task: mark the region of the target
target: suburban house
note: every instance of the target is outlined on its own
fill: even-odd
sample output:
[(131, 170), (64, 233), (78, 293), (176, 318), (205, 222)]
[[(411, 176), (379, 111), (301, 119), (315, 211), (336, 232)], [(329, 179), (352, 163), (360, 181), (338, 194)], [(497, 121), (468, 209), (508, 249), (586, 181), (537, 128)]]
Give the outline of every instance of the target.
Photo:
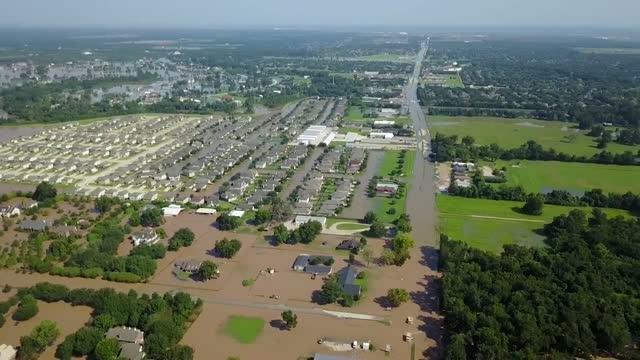
[(300, 254), (295, 260), (292, 268), (296, 271), (303, 272), (311, 274), (320, 275), (326, 276), (332, 273), (332, 269), (331, 265), (325, 265), (328, 264), (333, 264), (334, 261), (332, 257), (328, 256), (313, 256), (306, 254)]
[(27, 219), (23, 221), (18, 225), (19, 229), (24, 231), (41, 232), (46, 230), (53, 225), (53, 222), (49, 220), (35, 220)]
[(0, 217), (6, 217), (19, 216), (21, 213), (20, 207), (9, 205), (5, 206), (1, 206), (0, 209)]
[(113, 338), (117, 340), (120, 346), (119, 358), (131, 360), (139, 360), (144, 359), (146, 355), (143, 350), (144, 336), (144, 332), (138, 329), (129, 327), (120, 326), (108, 330), (106, 334), (106, 338)]
[(395, 194), (398, 190), (399, 186), (397, 184), (391, 183), (377, 183), (375, 188), (376, 192), (386, 194)]
[(131, 238), (135, 247), (143, 244), (149, 245), (154, 244), (158, 242), (159, 238), (154, 229), (147, 227), (140, 231), (133, 234)]
[(361, 244), (358, 240), (354, 239), (348, 239), (343, 241), (335, 248), (338, 250), (346, 250), (353, 251), (360, 250)]
[(338, 276), (338, 281), (343, 290), (345, 294), (349, 295), (355, 298), (361, 295), (361, 286), (356, 284), (356, 280), (359, 270), (355, 266), (349, 265), (349, 266), (339, 271)]
[(183, 261), (177, 261), (174, 265), (176, 268), (182, 271), (190, 273), (194, 273), (198, 271), (202, 265), (202, 261), (198, 260), (185, 260)]
[(17, 351), (13, 346), (4, 344), (0, 344), (0, 360), (15, 360), (17, 355)]
[(304, 224), (312, 221), (316, 221), (320, 223), (324, 229), (326, 222), (326, 217), (309, 216), (303, 215), (297, 215), (294, 220), (293, 223), (294, 226), (298, 227)]

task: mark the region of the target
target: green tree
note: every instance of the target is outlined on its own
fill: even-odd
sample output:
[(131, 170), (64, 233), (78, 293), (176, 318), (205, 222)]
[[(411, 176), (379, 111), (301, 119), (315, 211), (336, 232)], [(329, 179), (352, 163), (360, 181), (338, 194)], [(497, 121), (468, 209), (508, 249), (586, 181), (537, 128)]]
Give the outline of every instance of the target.
[(266, 208), (267, 207), (262, 207), (255, 212), (254, 219), (254, 223), (257, 225), (263, 224), (272, 220), (273, 215), (270, 209)]
[(32, 196), (32, 199), (37, 201), (42, 202), (56, 198), (57, 192), (56, 188), (52, 185), (47, 182), (41, 182), (36, 188)]
[(281, 244), (286, 243), (289, 237), (289, 232), (287, 228), (282, 224), (279, 224), (275, 227), (274, 232), (274, 236), (273, 234), (274, 239), (277, 244)]
[(398, 288), (393, 288), (388, 290), (387, 294), (387, 298), (391, 304), (395, 307), (397, 307), (406, 302), (409, 300), (409, 294), (406, 290)]
[(229, 259), (233, 257), (240, 249), (242, 244), (239, 240), (235, 239), (230, 239), (224, 238), (224, 239), (216, 242), (215, 245), (214, 250), (217, 255), (221, 257)]
[(225, 212), (218, 217), (216, 221), (218, 226), (220, 230), (226, 231), (233, 230), (239, 227), (242, 223), (241, 217), (231, 216)]
[(287, 329), (290, 330), (296, 327), (297, 325), (297, 315), (290, 310), (285, 310), (287, 311), (282, 312), (281, 316), (285, 324)]
[(451, 360), (467, 360), (468, 358), (466, 352), (466, 345), (465, 336), (462, 334), (455, 334), (452, 338), (446, 350), (446, 359)]
[(367, 264), (367, 266), (369, 266), (374, 257), (373, 252), (373, 251), (370, 246), (363, 246), (360, 251), (360, 255), (362, 258)]
[(20, 321), (24, 321), (33, 318), (38, 312), (38, 308), (36, 300), (32, 295), (28, 294), (28, 295), (23, 296), (17, 308), (12, 317), (13, 320)]
[(148, 208), (143, 211), (140, 215), (140, 225), (147, 227), (157, 227), (161, 225), (164, 221), (163, 212), (159, 209), (154, 207), (152, 208)]
[(120, 346), (117, 340), (113, 338), (105, 338), (98, 342), (95, 348), (95, 354), (96, 360), (118, 360), (118, 356), (120, 351)]
[(363, 222), (367, 224), (371, 224), (377, 221), (378, 219), (377, 215), (372, 211), (368, 211), (365, 215), (363, 219)]
[(176, 251), (180, 248), (189, 246), (194, 242), (195, 236), (193, 232), (188, 228), (181, 228), (173, 235), (169, 241), (168, 250), (172, 251)]
[(319, 300), (324, 304), (329, 304), (334, 303), (344, 296), (344, 293), (336, 277), (333, 276), (327, 279), (321, 288), (319, 295)]
[(544, 205), (544, 200), (543, 196), (535, 194), (537, 195), (530, 195), (521, 209), (523, 213), (530, 215), (536, 215), (538, 216), (542, 214)]
[(374, 221), (371, 225), (369, 230), (367, 231), (367, 235), (371, 237), (374, 237), (379, 238), (385, 236), (387, 232), (386, 226), (380, 221)]
[(111, 208), (115, 201), (115, 200), (109, 197), (102, 196), (95, 200), (95, 209), (99, 212), (104, 214), (105, 213), (109, 212)]
[(198, 271), (198, 276), (204, 280), (210, 280), (218, 277), (218, 265), (212, 262), (213, 261), (205, 260), (201, 265)]
[(94, 350), (99, 341), (104, 337), (102, 331), (92, 327), (85, 327), (78, 330), (75, 334), (73, 352), (74, 354), (83, 356), (91, 354)]

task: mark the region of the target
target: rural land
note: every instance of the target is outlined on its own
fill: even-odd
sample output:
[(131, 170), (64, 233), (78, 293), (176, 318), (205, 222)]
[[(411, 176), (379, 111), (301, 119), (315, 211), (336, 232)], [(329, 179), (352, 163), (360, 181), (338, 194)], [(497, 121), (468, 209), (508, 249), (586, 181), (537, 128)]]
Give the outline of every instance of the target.
[(180, 360), (211, 359), (373, 360), (378, 359), (638, 359), (640, 355), (640, 39), (624, 37), (456, 32), (252, 30), (138, 30), (128, 35), (24, 29), (0, 38), (0, 359)]

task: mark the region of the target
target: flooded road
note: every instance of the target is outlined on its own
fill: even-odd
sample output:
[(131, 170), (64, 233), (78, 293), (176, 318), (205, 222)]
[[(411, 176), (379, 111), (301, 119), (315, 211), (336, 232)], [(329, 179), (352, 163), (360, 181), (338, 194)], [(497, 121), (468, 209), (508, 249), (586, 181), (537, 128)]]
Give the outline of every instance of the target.
[(371, 198), (367, 196), (367, 186), (370, 179), (376, 175), (378, 169), (381, 164), (384, 157), (384, 151), (369, 151), (368, 155), (367, 166), (364, 172), (362, 172), (355, 178), (361, 182), (355, 189), (352, 201), (350, 207), (344, 209), (340, 216), (341, 217), (353, 219), (362, 219), (368, 210), (374, 211), (376, 206), (375, 202), (375, 198)]

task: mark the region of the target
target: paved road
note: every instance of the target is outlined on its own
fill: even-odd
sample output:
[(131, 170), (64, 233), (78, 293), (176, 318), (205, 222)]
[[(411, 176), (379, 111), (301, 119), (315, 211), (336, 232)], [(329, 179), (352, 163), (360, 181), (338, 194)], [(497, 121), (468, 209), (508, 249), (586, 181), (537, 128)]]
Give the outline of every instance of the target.
[(413, 73), (405, 89), (405, 104), (414, 125), (418, 147), (418, 153), (415, 158), (415, 162), (412, 181), (407, 206), (407, 211), (412, 219), (413, 234), (417, 243), (438, 248), (439, 237), (436, 232), (435, 187), (435, 170), (433, 164), (427, 160), (430, 144), (430, 134), (427, 124), (427, 118), (420, 106), (417, 96), (417, 90), (423, 61), (429, 47), (429, 39), (422, 44), (421, 49), (417, 57)]

